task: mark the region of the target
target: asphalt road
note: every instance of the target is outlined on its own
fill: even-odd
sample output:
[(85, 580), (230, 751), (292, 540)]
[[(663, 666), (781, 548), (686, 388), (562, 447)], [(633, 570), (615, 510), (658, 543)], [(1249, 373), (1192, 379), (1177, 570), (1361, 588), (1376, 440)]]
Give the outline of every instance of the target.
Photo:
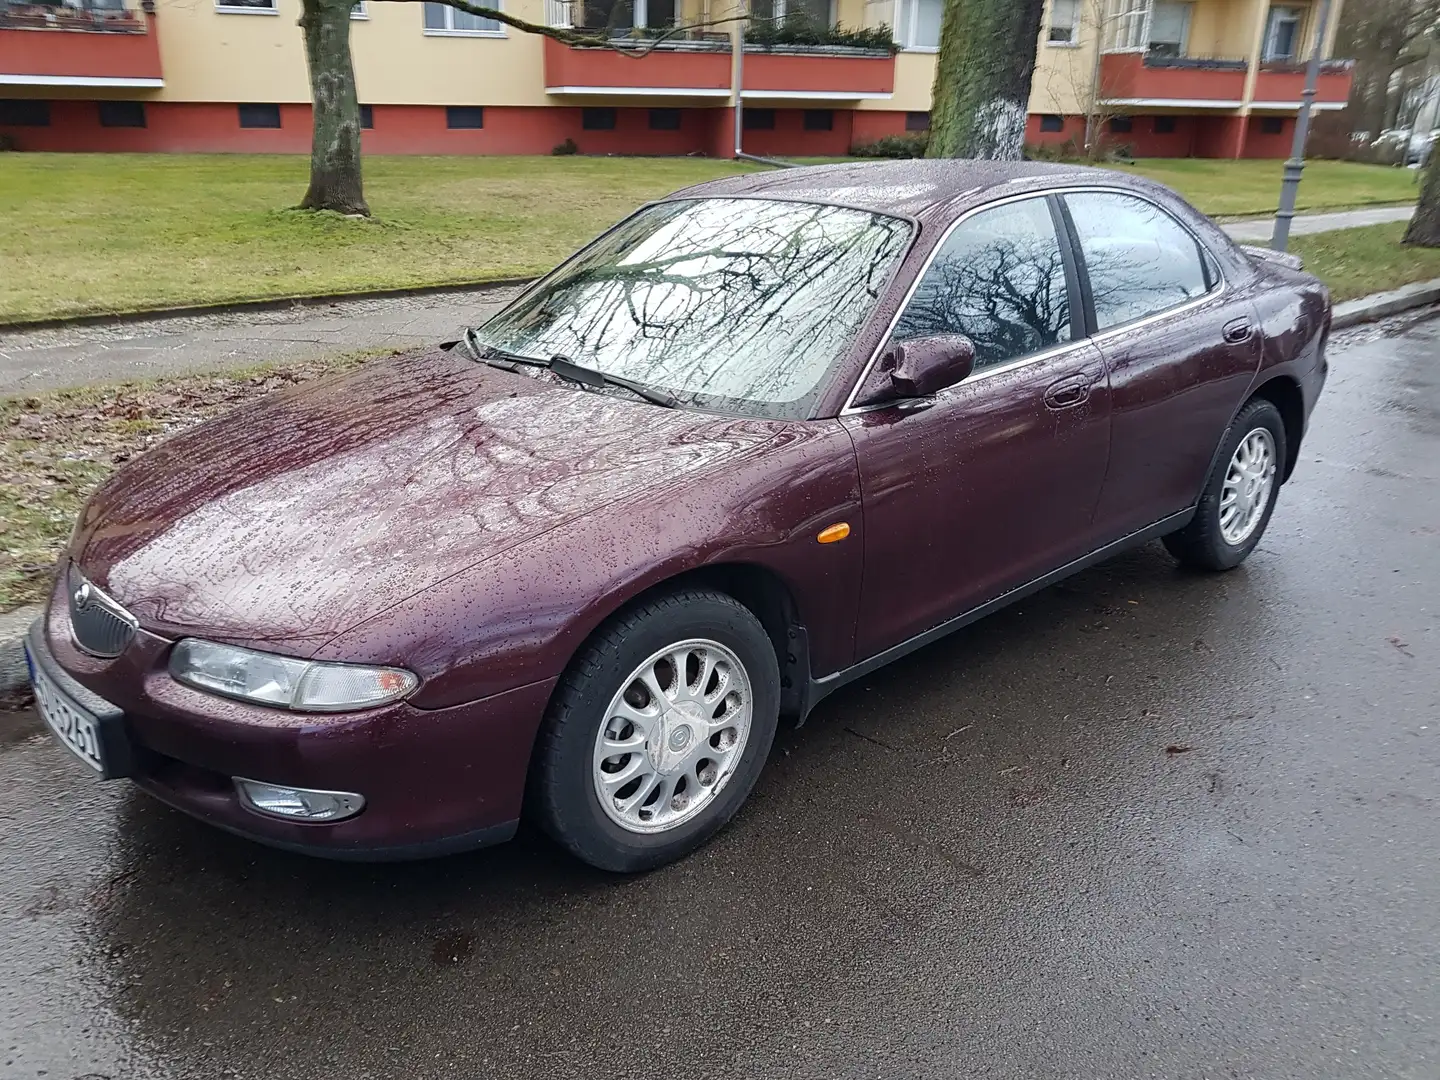
[(535, 838), (447, 862), (374, 868), (338, 866), (270, 852), (200, 827), (122, 785), (96, 785), (23, 714), (0, 721), (0, 1078), (378, 1080), (382, 1078), (743, 1077), (1424, 1078), (1440, 1075), (1440, 321), (1336, 335), (1331, 385), (1265, 541), (1245, 567), (1221, 578), (1181, 575), (1157, 545), (1114, 560), (922, 652), (827, 701), (804, 730), (783, 734), (752, 803), (717, 841), (681, 865), (636, 879), (588, 873)]

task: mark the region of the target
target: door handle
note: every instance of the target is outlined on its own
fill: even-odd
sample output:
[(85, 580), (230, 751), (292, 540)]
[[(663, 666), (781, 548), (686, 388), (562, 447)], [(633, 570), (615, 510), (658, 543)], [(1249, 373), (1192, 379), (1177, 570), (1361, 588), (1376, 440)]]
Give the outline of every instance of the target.
[(1249, 319), (1240, 318), (1228, 322), (1223, 329), (1223, 336), (1226, 343), (1237, 344), (1247, 341), (1253, 333), (1253, 327)]
[(1048, 388), (1044, 396), (1045, 405), (1052, 409), (1062, 409), (1077, 406), (1088, 400), (1092, 384), (1089, 375), (1082, 375), (1059, 381)]

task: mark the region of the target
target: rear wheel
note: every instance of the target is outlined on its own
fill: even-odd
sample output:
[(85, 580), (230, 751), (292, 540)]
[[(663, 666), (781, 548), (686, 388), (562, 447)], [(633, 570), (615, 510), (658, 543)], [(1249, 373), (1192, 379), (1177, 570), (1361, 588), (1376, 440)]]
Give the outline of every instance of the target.
[(1258, 543), (1270, 519), (1285, 470), (1287, 449), (1283, 419), (1270, 401), (1256, 397), (1246, 404), (1227, 432), (1191, 522), (1185, 528), (1163, 538), (1167, 548), (1183, 565), (1214, 572), (1233, 568), (1245, 559)]
[(768, 754), (778, 720), (779, 674), (773, 644), (754, 614), (728, 595), (707, 590), (686, 590), (643, 603), (604, 626), (571, 665), (558, 688), (537, 749), (532, 805), (541, 828), (578, 858), (601, 869), (622, 872), (644, 871), (678, 859), (708, 839), (732, 817), (753, 787)]

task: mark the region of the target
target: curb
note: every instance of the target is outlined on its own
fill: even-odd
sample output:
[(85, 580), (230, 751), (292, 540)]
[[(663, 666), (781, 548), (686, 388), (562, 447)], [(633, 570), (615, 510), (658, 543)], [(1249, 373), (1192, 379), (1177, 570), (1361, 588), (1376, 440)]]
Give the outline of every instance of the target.
[(444, 293), (474, 292), (481, 293), (526, 285), (535, 279), (530, 276), (389, 289), (381, 289), (314, 295), (297, 295), (165, 308), (142, 309), (116, 313), (98, 313), (74, 316), (0, 322), (0, 336), (39, 330), (107, 324), (119, 325), (177, 318), (279, 310), (296, 307), (321, 306), (346, 302), (414, 297)]
[[(36, 604), (0, 615), (0, 709), (20, 707), (29, 700), (28, 673), (21, 646), (21, 642), (31, 622), (42, 613), (43, 606)], [(1335, 306), (1332, 322), (1332, 329), (1342, 329), (1374, 321), (1396, 314), (1440, 302), (1440, 279), (1433, 279), (1389, 291), (1375, 294)]]
[(21, 643), (32, 622), (41, 615), (44, 606), (40, 604), (34, 604), (0, 615), (0, 709), (23, 707), (31, 698), (27, 666)]
[(1373, 321), (1440, 301), (1440, 278), (1420, 282), (1335, 305), (1332, 320), (1332, 329), (1341, 329)]

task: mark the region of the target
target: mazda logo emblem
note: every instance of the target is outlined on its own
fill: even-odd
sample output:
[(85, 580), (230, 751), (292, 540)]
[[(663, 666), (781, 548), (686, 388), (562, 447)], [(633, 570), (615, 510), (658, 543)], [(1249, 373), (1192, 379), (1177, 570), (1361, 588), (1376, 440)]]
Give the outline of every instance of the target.
[(90, 583), (85, 583), (76, 589), (72, 597), (72, 603), (75, 610), (80, 611), (84, 611), (92, 603), (92, 589)]

